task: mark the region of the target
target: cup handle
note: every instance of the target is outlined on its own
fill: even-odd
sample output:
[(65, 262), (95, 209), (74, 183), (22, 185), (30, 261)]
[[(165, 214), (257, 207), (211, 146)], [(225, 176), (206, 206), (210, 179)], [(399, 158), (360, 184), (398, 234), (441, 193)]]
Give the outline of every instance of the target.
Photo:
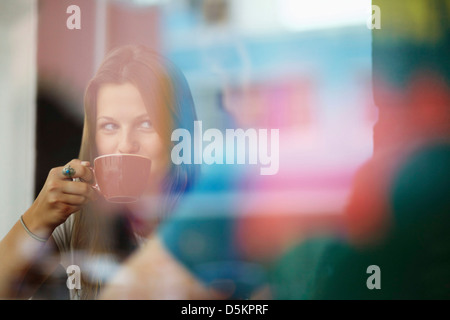
[(88, 167), (91, 171), (93, 175), (94, 179), (94, 184), (93, 182), (92, 188), (97, 191), (101, 194), (101, 191), (99, 186), (96, 180), (95, 173), (95, 169), (92, 167)]

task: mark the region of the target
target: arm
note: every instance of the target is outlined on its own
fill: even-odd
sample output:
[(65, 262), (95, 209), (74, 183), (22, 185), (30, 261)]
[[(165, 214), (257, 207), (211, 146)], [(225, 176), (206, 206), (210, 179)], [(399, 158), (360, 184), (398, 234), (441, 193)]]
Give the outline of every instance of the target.
[(21, 288), (25, 279), (34, 265), (38, 265), (40, 271), (37, 275), (38, 279), (33, 279), (33, 283), (39, 284), (52, 272), (59, 262), (54, 241), (51, 237), (53, 230), (62, 223), (73, 213), (77, 211), (88, 201), (96, 197), (95, 192), (86, 181), (92, 180), (92, 172), (88, 169), (89, 163), (78, 160), (72, 160), (69, 165), (77, 171), (73, 177), (83, 179), (79, 182), (75, 182), (62, 175), (62, 166), (51, 170), (41, 192), (32, 205), (23, 215), (23, 221), (27, 229), (34, 235), (45, 241), (40, 241), (30, 235), (19, 220), (0, 242), (0, 298), (11, 298), (22, 297), (31, 295), (33, 291), (21, 292)]
[[(39, 273), (38, 280), (34, 277), (32, 282), (36, 284), (41, 283), (54, 271), (58, 263), (57, 251), (53, 239), (50, 237), (46, 243), (37, 241), (31, 237), (27, 233), (19, 221), (16, 223), (0, 243), (0, 261), (2, 261), (0, 272), (0, 298), (24, 298), (31, 295), (37, 287), (37, 285), (33, 288), (27, 286), (27, 290), (23, 290), (22, 285), (25, 281), (26, 276), (36, 263), (42, 260), (46, 262), (45, 268), (39, 268), (42, 272)], [(27, 212), (24, 216), (24, 222), (29, 221)]]

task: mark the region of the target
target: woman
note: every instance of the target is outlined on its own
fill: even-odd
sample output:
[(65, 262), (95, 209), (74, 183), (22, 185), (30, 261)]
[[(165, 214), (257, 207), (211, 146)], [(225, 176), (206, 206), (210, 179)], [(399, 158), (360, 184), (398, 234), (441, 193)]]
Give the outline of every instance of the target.
[[(30, 268), (37, 258), (42, 261), (52, 252), (56, 252), (62, 259), (63, 267), (73, 263), (81, 268), (82, 279), (81, 290), (71, 291), (71, 298), (96, 298), (107, 271), (97, 268), (105, 259), (91, 259), (101, 257), (118, 262), (125, 258), (151, 231), (156, 221), (172, 210), (181, 194), (189, 189), (196, 176), (196, 167), (187, 165), (173, 165), (169, 157), (172, 148), (171, 133), (176, 128), (184, 128), (192, 132), (196, 115), (190, 90), (181, 72), (172, 64), (143, 46), (130, 46), (114, 49), (105, 59), (98, 71), (87, 87), (85, 95), (85, 121), (79, 159), (72, 160), (67, 166), (52, 169), (37, 199), (0, 243), (0, 261), (8, 261), (0, 272), (0, 293), (2, 297), (11, 295), (8, 284), (14, 276), (14, 283), (22, 284)], [(116, 153), (144, 155), (152, 160), (151, 172), (145, 199), (138, 204), (123, 206), (108, 203), (92, 189), (94, 178), (90, 167), (97, 156)], [(32, 254), (21, 255), (21, 243), (25, 238), (29, 242), (32, 237)], [(47, 266), (40, 278), (48, 276), (52, 269)], [(20, 290), (15, 286), (15, 295)]]

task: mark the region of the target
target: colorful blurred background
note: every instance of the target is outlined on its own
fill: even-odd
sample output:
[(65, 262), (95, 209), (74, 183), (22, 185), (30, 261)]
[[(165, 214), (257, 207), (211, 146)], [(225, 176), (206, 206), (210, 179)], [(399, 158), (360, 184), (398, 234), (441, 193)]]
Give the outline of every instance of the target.
[[(277, 175), (252, 179), (254, 187), (242, 205), (241, 242), (248, 255), (260, 259), (284, 255), (310, 237), (323, 234), (341, 237), (356, 247), (379, 243), (392, 228), (396, 199), (392, 200), (399, 173), (418, 150), (448, 142), (450, 131), (449, 86), (450, 76), (450, 1), (328, 0), (21, 0), (8, 0), (0, 2), (0, 131), (1, 151), (0, 236), (4, 235), (32, 201), (42, 186), (51, 167), (63, 165), (78, 155), (83, 121), (83, 91), (107, 51), (117, 46), (130, 43), (140, 43), (161, 52), (181, 68), (191, 87), (199, 118), (205, 128), (227, 129), (232, 118), (243, 128), (276, 128), (280, 130), (280, 168)], [(399, 191), (410, 205), (413, 199), (432, 199), (433, 204), (445, 201), (437, 210), (448, 214), (448, 180), (441, 181), (448, 173), (445, 161), (436, 177), (439, 181), (427, 184), (408, 179)], [(69, 30), (65, 24), (70, 15), (65, 9), (74, 4), (81, 9), (81, 29)], [(277, 288), (281, 298), (305, 298), (299, 291)], [(291, 278), (292, 270), (282, 263), (278, 270), (279, 283)], [(404, 193), (416, 183), (423, 187), (421, 193)], [(381, 16), (375, 16), (371, 5), (380, 7)], [(379, 17), (381, 29), (370, 28)], [(423, 216), (435, 207), (425, 204)]]

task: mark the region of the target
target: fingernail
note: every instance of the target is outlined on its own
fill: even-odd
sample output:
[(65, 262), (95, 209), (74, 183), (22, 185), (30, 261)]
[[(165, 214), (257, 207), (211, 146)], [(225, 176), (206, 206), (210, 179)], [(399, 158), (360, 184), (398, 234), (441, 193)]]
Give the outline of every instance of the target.
[(90, 162), (88, 161), (82, 161), (81, 164), (83, 166), (89, 166), (90, 164)]

